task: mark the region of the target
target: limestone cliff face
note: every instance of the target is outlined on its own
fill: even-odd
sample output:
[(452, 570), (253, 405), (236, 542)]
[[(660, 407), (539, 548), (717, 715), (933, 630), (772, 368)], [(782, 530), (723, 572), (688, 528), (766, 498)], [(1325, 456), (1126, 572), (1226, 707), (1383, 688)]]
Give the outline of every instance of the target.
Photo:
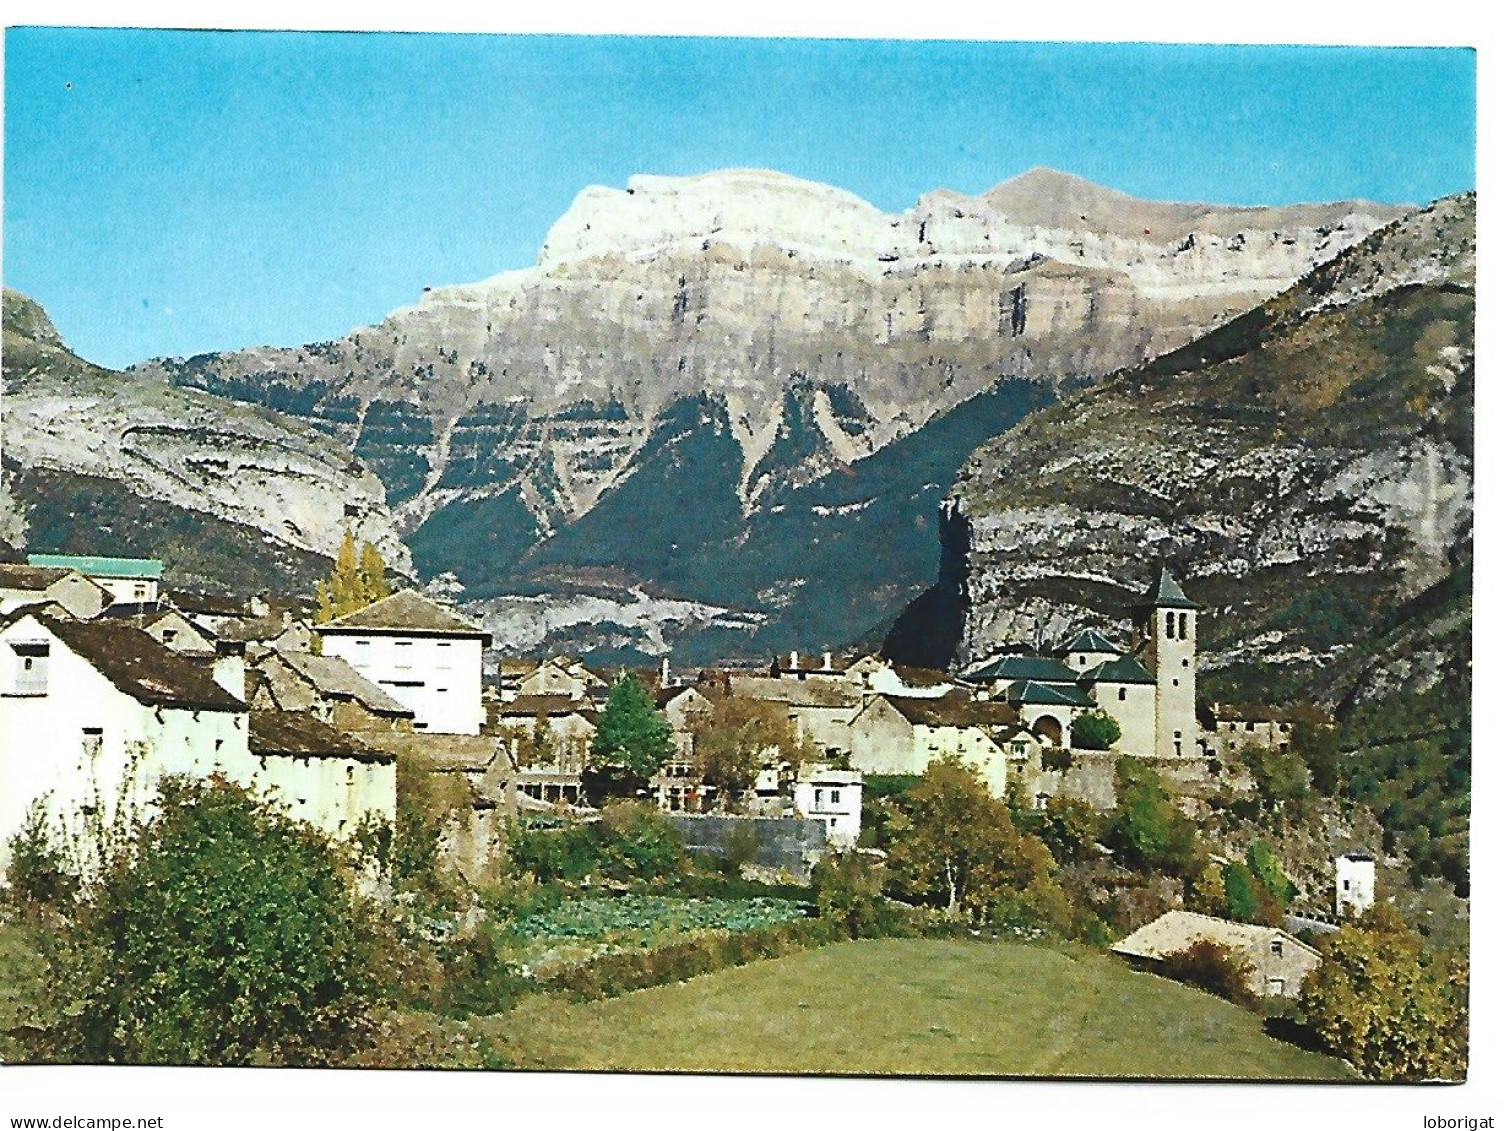
[[(301, 572), (315, 559), (332, 557), (348, 521), (399, 570), (411, 571), (411, 560), (385, 504), (381, 482), (335, 442), (300, 423), (268, 411), (143, 377), (132, 377), (95, 367), (70, 353), (38, 304), (9, 290), (5, 294), (5, 415), (3, 451), (7, 474), (6, 494), (19, 543), (28, 532), (34, 548), (67, 548), (108, 550), (126, 539), (151, 545), (154, 531), (131, 529), (125, 520), (91, 532), (79, 524), (80, 492), (90, 489), (144, 505), (157, 504), (156, 519), (181, 526), (187, 544), (195, 541), (189, 529), (197, 523), (215, 536), (203, 538), (182, 563), (196, 583), (218, 586), (279, 583), (275, 576), (254, 577), (254, 557), (269, 547)], [(211, 563), (215, 538), (224, 539), (223, 557)], [(173, 579), (180, 584), (187, 580), (180, 569)]]
[(1116, 376), (1038, 414), (981, 448), (963, 470), (945, 507), (955, 634), (927, 644), (967, 662), (1087, 623), (1126, 629), (1125, 610), (1162, 560), (1173, 564), (1208, 611), (1201, 632), (1206, 664), (1230, 686), (1277, 692), (1303, 686), (1334, 703), (1402, 686), (1419, 688), (1465, 668), (1472, 544), (1474, 197), (1445, 199), (1376, 233), (1271, 301), (1178, 351)]
[[(542, 550), (624, 489), (659, 452), (682, 407), (707, 397), (731, 444), (729, 454), (717, 450), (712, 495), (728, 485), (745, 528), (787, 502), (785, 493), (831, 481), (1009, 381), (1037, 382), (1047, 391), (1112, 371), (1185, 343), (1270, 296), (1404, 210), (1361, 202), (1255, 210), (1139, 202), (1063, 174), (1040, 169), (974, 198), (942, 190), (893, 215), (840, 190), (765, 171), (740, 170), (684, 178), (634, 177), (625, 189), (587, 188), (550, 232), (535, 266), (472, 284), (433, 288), (417, 304), (335, 342), (150, 363), (142, 372), (299, 415), (344, 442), (380, 475), (424, 573), (455, 571), (474, 596), (492, 596), (531, 571)], [(673, 595), (753, 614), (767, 612), (753, 592), (727, 592), (718, 581), (685, 590), (675, 578)], [(681, 546), (699, 537), (688, 515), (677, 529), (655, 517), (653, 530)], [(762, 585), (821, 584), (825, 580), (792, 573)], [(927, 579), (899, 571), (910, 592)], [(664, 575), (619, 579), (667, 584)], [(822, 525), (812, 511), (806, 539)]]

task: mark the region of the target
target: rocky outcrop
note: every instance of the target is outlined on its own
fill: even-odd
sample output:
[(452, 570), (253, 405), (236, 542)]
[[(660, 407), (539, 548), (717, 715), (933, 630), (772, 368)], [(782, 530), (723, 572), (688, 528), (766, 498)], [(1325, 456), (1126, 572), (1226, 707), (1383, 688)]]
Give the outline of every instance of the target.
[[(192, 552), (192, 574), (197, 583), (235, 588), (281, 586), (278, 576), (246, 576), (259, 554), (269, 567), (332, 558), (347, 523), (380, 548), (387, 561), (400, 571), (411, 572), (411, 560), (385, 504), (381, 482), (339, 445), (305, 425), (269, 411), (144, 377), (123, 375), (93, 366), (69, 352), (39, 305), (22, 295), (5, 291), (4, 344), (6, 497), (37, 548), (107, 550), (127, 538), (151, 542), (151, 531), (118, 529), (102, 515), (78, 523), (88, 493), (117, 507), (146, 506), (158, 524), (182, 526), (186, 542), (213, 543), (202, 534), (212, 528), (225, 546), (217, 563)], [(195, 522), (202, 527), (199, 540), (186, 535)]]
[(927, 646), (965, 663), (1089, 623), (1127, 632), (1126, 610), (1161, 562), (1171, 563), (1206, 610), (1201, 637), (1210, 688), (1276, 695), (1313, 691), (1332, 705), (1399, 688), (1419, 690), (1443, 678), (1466, 678), (1472, 538), (1474, 196), (1447, 198), (1376, 233), (1276, 298), (1180, 350), (1123, 372), (1030, 418), (980, 449), (965, 467), (945, 508), (952, 573), (928, 601), (954, 604), (955, 636), (925, 643), (910, 626), (888, 643), (900, 655)]
[[(477, 599), (526, 583), (542, 564), (600, 565), (595, 547), (568, 535), (653, 466), (666, 473), (680, 418), (703, 411), (720, 422), (713, 469), (678, 459), (678, 470), (713, 475), (701, 488), (717, 509), (731, 507), (741, 549), (804, 489), (826, 496), (896, 443), (1017, 382), (1034, 382), (1036, 403), (1064, 387), (1174, 348), (1256, 304), (1404, 210), (1359, 202), (1256, 210), (1142, 202), (1049, 170), (1036, 170), (975, 198), (941, 190), (892, 215), (840, 190), (765, 171), (737, 170), (684, 178), (634, 177), (625, 189), (587, 188), (551, 230), (535, 266), (464, 286), (433, 287), (414, 305), (336, 342), (153, 362), (141, 372), (298, 415), (344, 443), (381, 476), (423, 573), (454, 571)], [(810, 571), (762, 577), (757, 588), (724, 582), (739, 571), (668, 567), (635, 578), (701, 604), (769, 616), (770, 631), (798, 613), (769, 609), (756, 593), (805, 586), (814, 608), (847, 580)], [(813, 497), (795, 537), (809, 544), (855, 511), (824, 515), (813, 507), (860, 506), (876, 493), (832, 503)], [(649, 521), (652, 533), (681, 548), (704, 541), (699, 515)], [(933, 499), (900, 517), (901, 538), (932, 521)], [(925, 575), (898, 570), (899, 603), (933, 576), (931, 547)], [(932, 489), (917, 478), (895, 496), (914, 500)]]

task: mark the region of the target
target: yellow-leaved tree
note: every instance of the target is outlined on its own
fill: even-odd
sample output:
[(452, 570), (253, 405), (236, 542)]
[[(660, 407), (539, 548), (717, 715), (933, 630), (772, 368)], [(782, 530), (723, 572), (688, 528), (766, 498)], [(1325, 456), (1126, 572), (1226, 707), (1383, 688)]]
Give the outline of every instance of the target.
[(391, 591), (386, 575), (386, 565), (375, 546), (365, 541), (358, 544), (352, 531), (346, 530), (329, 579), (318, 581), (316, 623), (325, 623), (358, 610), (389, 595)]

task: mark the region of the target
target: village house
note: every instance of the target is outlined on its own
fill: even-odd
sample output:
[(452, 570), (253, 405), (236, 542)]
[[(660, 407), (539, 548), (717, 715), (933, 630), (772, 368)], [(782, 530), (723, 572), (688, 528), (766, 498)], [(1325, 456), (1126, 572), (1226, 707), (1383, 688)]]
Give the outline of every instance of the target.
[(22, 606), (55, 603), (77, 619), (94, 619), (113, 601), (112, 595), (98, 583), (75, 569), (6, 563), (0, 563), (0, 616)]
[(257, 766), (248, 748), (249, 712), (244, 701), (216, 679), (216, 668), (178, 655), (126, 621), (78, 621), (57, 605), (23, 607), (0, 619), (0, 733), (7, 738), (0, 750), (0, 871), (8, 860), (10, 838), (22, 827), (32, 803), (42, 801), (51, 819), (72, 828), (87, 809), (111, 820), (120, 801), (133, 808), (149, 803), (159, 778), (170, 773), (206, 777), (215, 773), (250, 788)]
[(726, 678), (725, 685), (729, 694), (777, 704), (786, 712), (801, 740), (809, 740), (820, 756), (829, 760), (842, 760), (851, 753), (850, 722), (861, 705), (862, 695), (840, 677), (807, 679), (752, 675), (730, 672)]
[(1329, 715), (1315, 707), (1303, 704), (1286, 707), (1274, 707), (1256, 704), (1232, 704), (1219, 702), (1211, 704), (1203, 721), (1203, 745), (1207, 753), (1219, 756), (1235, 755), (1239, 750), (1254, 747), (1285, 752), (1290, 750), (1291, 738), (1296, 726), (1302, 723), (1313, 726), (1331, 726), (1333, 721)]
[(846, 665), (836, 661), (831, 652), (826, 651), (818, 658), (805, 658), (802, 663), (799, 651), (791, 651), (786, 660), (775, 656), (768, 669), (769, 676), (776, 679), (831, 681), (846, 681)]
[(273, 651), (262, 654), (252, 665), (249, 700), (253, 709), (304, 712), (341, 732), (411, 731), (414, 712), (357, 672), (344, 660), (336, 656)]
[(1361, 916), (1373, 906), (1376, 896), (1375, 859), (1368, 853), (1350, 852), (1337, 857), (1334, 862), (1335, 913), (1339, 919)]
[(217, 636), (191, 620), (174, 608), (158, 604), (117, 603), (109, 606), (102, 614), (108, 619), (126, 622), (148, 634), (165, 646), (185, 656), (209, 657), (216, 654)]
[(1138, 929), (1112, 947), (1112, 951), (1145, 968), (1153, 969), (1168, 955), (1186, 950), (1197, 941), (1210, 941), (1247, 960), (1250, 968), (1248, 988), (1262, 998), (1297, 999), (1303, 980), (1322, 963), (1319, 952), (1281, 928), (1236, 922), (1181, 910), (1173, 910)]
[(933, 760), (953, 755), (976, 769), (994, 796), (1004, 796), (1011, 771), (1040, 758), (1041, 740), (1024, 725), (1018, 711), (1003, 702), (975, 700), (960, 692), (940, 698), (913, 698), (885, 695), (872, 696), (860, 709), (850, 725), (851, 765), (866, 774), (922, 774)]
[(302, 820), (335, 839), (347, 840), (365, 824), (396, 824), (396, 756), (389, 751), (371, 748), (306, 712), (252, 709), (250, 714), (249, 751), (256, 763), (255, 785), (266, 797), (282, 805), (292, 817)]
[(868, 654), (846, 667), (845, 673), (847, 681), (864, 692), (893, 695), (912, 698), (941, 697), (961, 689), (956, 679), (944, 671), (896, 663)]
[(823, 763), (801, 767), (793, 785), (793, 814), (827, 823), (826, 839), (834, 847), (850, 847), (855, 845), (861, 832), (863, 777), (860, 771), (837, 769)]
[(123, 558), (103, 556), (86, 556), (55, 554), (28, 554), (29, 565), (77, 571), (92, 579), (108, 592), (114, 600), (126, 603), (153, 603), (159, 600), (159, 587), (163, 572), (163, 562), (153, 559)]
[(514, 769), (513, 779), (520, 795), (549, 803), (579, 804), (583, 797), (583, 772), (598, 718), (595, 707), (589, 700), (564, 694), (528, 695), (490, 705), (489, 719)]
[(414, 730), (445, 734), (478, 735), (486, 718), (481, 696), (483, 650), (490, 642), (490, 635), (430, 598), (412, 590), (402, 590), (348, 615), (318, 626), (324, 654), (339, 657), (414, 712)]
[(573, 699), (584, 699), (595, 694), (609, 691), (608, 681), (587, 668), (578, 660), (567, 657), (548, 658), (538, 664), (531, 673), (521, 678), (516, 690), (517, 696), (544, 696), (563, 695)]

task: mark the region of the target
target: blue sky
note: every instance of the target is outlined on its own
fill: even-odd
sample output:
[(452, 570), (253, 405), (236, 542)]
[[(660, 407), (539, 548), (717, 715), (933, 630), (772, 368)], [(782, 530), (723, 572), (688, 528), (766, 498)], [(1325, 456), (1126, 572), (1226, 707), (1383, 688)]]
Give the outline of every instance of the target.
[(548, 228), (586, 184), (623, 185), (632, 173), (684, 174), (731, 166), (768, 167), (837, 185), (895, 211), (937, 186), (978, 193), (1035, 165), (1052, 165), (1143, 197), (1250, 204), (1352, 198), (1418, 203), (1474, 186), (1474, 54), (1460, 49), (1218, 47), (867, 41), (21, 29), (8, 31), (5, 49), (4, 283), (40, 299), (72, 346), (89, 359), (117, 367), (151, 356), (333, 338), (416, 299), (423, 286), (468, 281), (532, 262)]

